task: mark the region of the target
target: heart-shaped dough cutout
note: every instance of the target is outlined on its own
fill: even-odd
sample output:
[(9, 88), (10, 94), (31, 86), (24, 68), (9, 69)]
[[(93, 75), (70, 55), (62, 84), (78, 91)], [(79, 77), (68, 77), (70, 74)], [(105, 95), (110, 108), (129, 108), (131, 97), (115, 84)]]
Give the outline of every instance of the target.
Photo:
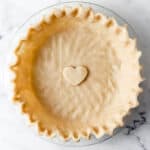
[(71, 66), (67, 67), (66, 66), (63, 70), (63, 75), (66, 81), (70, 84), (75, 86), (80, 84), (81, 82), (85, 80), (88, 74), (88, 71), (86, 67), (82, 66), (75, 67)]

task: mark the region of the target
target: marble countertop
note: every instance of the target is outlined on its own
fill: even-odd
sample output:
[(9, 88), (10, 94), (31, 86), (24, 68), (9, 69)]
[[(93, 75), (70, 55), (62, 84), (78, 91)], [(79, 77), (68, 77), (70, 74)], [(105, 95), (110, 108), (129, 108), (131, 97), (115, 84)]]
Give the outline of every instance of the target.
[[(0, 149), (5, 150), (29, 150), (33, 149), (40, 150), (42, 149), (47, 150), (52, 149), (57, 150), (61, 149), (63, 150), (69, 148), (65, 147), (56, 145), (46, 141), (42, 139), (37, 135), (32, 133), (32, 132), (26, 124), (24, 119), (20, 113), (12, 103), (9, 93), (9, 77), (10, 77), (8, 72), (9, 58), (10, 51), (13, 51), (9, 47), (10, 42), (13, 34), (16, 30), (18, 26), (22, 24), (29, 16), (38, 10), (52, 4), (64, 1), (62, 0), (4, 0), (0, 0)], [(113, 10), (119, 14), (129, 22), (133, 27), (138, 35), (138, 43), (139, 47), (143, 53), (141, 60), (142, 65), (144, 66), (143, 75), (146, 79), (141, 85), (145, 91), (139, 96), (140, 105), (138, 108), (134, 109), (130, 115), (126, 117), (126, 124), (124, 128), (115, 136), (109, 140), (95, 145), (78, 149), (87, 149), (119, 150), (150, 150), (150, 67), (150, 44), (150, 30), (149, 26), (150, 22), (150, 8), (149, 10), (150, 1), (148, 0), (108, 0), (94, 1), (99, 4), (109, 8)], [(76, 149), (70, 147), (69, 149)]]

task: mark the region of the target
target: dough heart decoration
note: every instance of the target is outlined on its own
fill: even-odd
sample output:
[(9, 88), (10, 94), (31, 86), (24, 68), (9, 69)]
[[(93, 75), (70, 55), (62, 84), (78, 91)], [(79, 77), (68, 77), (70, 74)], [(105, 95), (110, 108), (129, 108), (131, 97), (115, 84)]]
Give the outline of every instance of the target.
[(67, 67), (66, 66), (63, 70), (63, 75), (65, 80), (70, 84), (74, 86), (78, 85), (85, 80), (88, 74), (88, 71), (86, 67), (82, 66), (75, 67), (71, 66)]

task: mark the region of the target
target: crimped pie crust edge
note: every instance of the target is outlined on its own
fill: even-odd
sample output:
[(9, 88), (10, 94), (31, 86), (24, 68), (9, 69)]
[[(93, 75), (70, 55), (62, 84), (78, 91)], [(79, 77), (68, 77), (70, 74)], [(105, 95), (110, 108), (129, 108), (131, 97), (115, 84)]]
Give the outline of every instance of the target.
[[(25, 100), (20, 100), (20, 95), (19, 90), (17, 86), (17, 79), (16, 81), (17, 75), (17, 67), (19, 66), (20, 60), (21, 59), (18, 54), (18, 51), (23, 43), (30, 39), (30, 34), (31, 36), (32, 32), (37, 32), (42, 29), (43, 24), (48, 24), (53, 21), (53, 19), (66, 16), (78, 17), (82, 19), (87, 19), (91, 22), (100, 22), (105, 25), (109, 28), (114, 27), (116, 28), (116, 34), (127, 32), (127, 31), (126, 27), (120, 27), (116, 22), (114, 19), (105, 17), (105, 16), (99, 13), (94, 13), (92, 9), (90, 8), (77, 7), (73, 8), (65, 7), (63, 9), (59, 10), (54, 10), (50, 15), (43, 18), (39, 24), (34, 27), (31, 27), (28, 31), (26, 38), (21, 40), (20, 41), (17, 48), (15, 50), (15, 55), (17, 59), (15, 63), (11, 66), (11, 70), (13, 71), (16, 76), (16, 77), (13, 82), (14, 82), (14, 94), (13, 101), (21, 103), (21, 108), (23, 113), (27, 114), (31, 123), (36, 123), (38, 127), (39, 132), (47, 135), (51, 137), (58, 135), (64, 140), (73, 139), (74, 141), (78, 141), (82, 137), (88, 139), (89, 139), (91, 134), (93, 134), (98, 138), (102, 136), (107, 133), (108, 134), (112, 134), (113, 131), (116, 127), (123, 126), (123, 117), (127, 115), (129, 113), (130, 109), (135, 107), (139, 105), (137, 100), (136, 103), (130, 105), (130, 108), (128, 104), (128, 111), (123, 114), (122, 115), (122, 120), (119, 120), (118, 124), (117, 124), (109, 131), (106, 126), (101, 127), (101, 126), (94, 128), (90, 128), (87, 130), (79, 134), (70, 132), (69, 134), (66, 134), (62, 132), (57, 129), (49, 131), (47, 129), (43, 129), (42, 124), (39, 119), (35, 120), (32, 116), (32, 113), (35, 113), (27, 110), (29, 109), (27, 109), (28, 106)], [(143, 91), (139, 87), (138, 90), (136, 94), (138, 96), (141, 91)], [(136, 53), (138, 58), (140, 57), (141, 53), (142, 52), (138, 51)], [(142, 78), (139, 78), (139, 84), (142, 80)], [(139, 68), (143, 68), (140, 66), (139, 64)], [(135, 49), (136, 51), (136, 46)]]

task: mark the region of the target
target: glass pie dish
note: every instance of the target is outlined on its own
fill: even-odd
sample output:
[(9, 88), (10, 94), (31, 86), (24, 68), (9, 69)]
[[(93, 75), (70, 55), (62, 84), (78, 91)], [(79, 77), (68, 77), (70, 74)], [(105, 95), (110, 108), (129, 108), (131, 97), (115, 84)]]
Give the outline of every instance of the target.
[[(13, 45), (16, 47), (15, 43), (16, 45), (18, 41), (18, 40), (22, 38), (26, 32), (28, 28), (29, 28), (38, 22), (44, 16), (45, 16), (51, 11), (55, 9), (61, 8), (65, 6), (69, 6), (73, 7), (77, 5), (81, 5), (84, 7), (91, 7), (95, 12), (99, 12), (107, 16), (115, 18), (115, 19), (120, 25), (124, 25), (126, 24), (128, 28), (128, 31), (130, 35), (131, 38), (136, 37), (135, 31), (133, 29), (126, 21), (114, 12), (111, 10), (99, 5), (93, 3), (85, 2), (66, 2), (58, 4), (50, 6), (49, 6), (39, 11), (30, 17), (18, 30), (15, 35), (14, 42), (13, 40)], [(90, 140), (86, 140), (81, 138), (79, 142), (75, 142), (71, 140), (65, 141), (63, 141), (56, 136), (50, 139), (44, 136), (41, 138), (43, 138), (54, 143), (67, 146), (83, 146), (92, 145), (98, 143), (104, 142), (104, 141), (109, 139), (113, 137), (111, 136), (105, 135), (102, 137), (97, 139), (93, 136), (91, 136)], [(113, 136), (121, 130), (118, 128), (114, 131)]]

